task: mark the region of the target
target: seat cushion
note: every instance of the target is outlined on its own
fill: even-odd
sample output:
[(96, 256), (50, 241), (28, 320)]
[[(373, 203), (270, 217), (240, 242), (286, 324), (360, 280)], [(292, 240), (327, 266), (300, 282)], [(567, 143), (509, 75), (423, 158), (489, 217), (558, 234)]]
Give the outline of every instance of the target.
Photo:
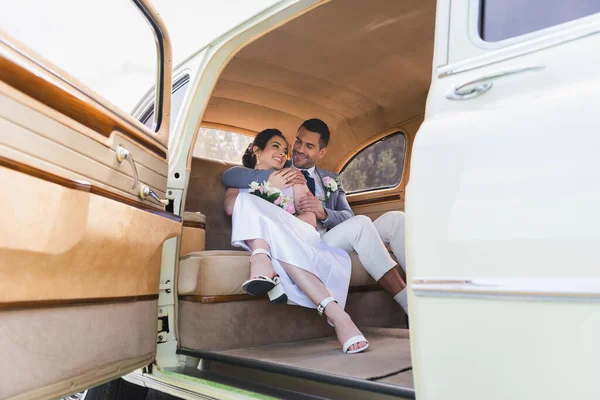
[(190, 212), (201, 212), (205, 218), (206, 226), (205, 248), (208, 250), (219, 250), (223, 249), (232, 250), (236, 249), (231, 244), (231, 218), (226, 215), (223, 207), (224, 195), (226, 189), (222, 183), (221, 178), (224, 172), (231, 167), (239, 164), (210, 159), (193, 157), (191, 164), (190, 176), (185, 205), (185, 211)]
[[(196, 251), (180, 258), (179, 270), (178, 293), (182, 295), (217, 296), (244, 294), (242, 284), (250, 277), (250, 262), (249, 253), (245, 251), (226, 250)], [(350, 287), (371, 285), (376, 283), (368, 274), (360, 262), (358, 256), (355, 252), (351, 252), (352, 268)]]

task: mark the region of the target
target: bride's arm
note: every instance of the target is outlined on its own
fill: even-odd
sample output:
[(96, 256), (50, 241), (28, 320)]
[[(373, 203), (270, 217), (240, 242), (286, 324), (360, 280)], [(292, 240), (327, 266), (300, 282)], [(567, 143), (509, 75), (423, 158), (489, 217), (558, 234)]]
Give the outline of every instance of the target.
[(226, 190), (224, 198), (224, 208), (226, 215), (230, 216), (231, 217), (232, 216), (234, 207), (235, 201), (239, 193), (239, 189), (235, 188), (230, 188)]

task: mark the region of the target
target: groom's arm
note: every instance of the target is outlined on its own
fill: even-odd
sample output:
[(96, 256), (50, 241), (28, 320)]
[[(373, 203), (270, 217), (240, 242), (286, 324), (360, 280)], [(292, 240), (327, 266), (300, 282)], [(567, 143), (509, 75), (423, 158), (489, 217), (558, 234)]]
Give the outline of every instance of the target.
[(275, 170), (260, 170), (248, 168), (240, 166), (235, 166), (225, 171), (222, 177), (222, 183), (228, 188), (248, 188), (251, 182), (255, 181), (261, 183), (268, 180), (271, 174)]
[(350, 218), (354, 217), (354, 214), (346, 198), (346, 194), (340, 186), (338, 197), (335, 205), (335, 209), (331, 209), (325, 208), (324, 209), (327, 214), (327, 219), (321, 222), (325, 228), (330, 229), (343, 222)]

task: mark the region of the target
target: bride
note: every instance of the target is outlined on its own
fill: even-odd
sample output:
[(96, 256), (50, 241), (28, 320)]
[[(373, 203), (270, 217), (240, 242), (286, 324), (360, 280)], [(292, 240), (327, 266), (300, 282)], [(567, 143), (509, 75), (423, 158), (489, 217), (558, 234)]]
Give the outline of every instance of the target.
[[(316, 229), (316, 216), (312, 213), (299, 212), (296, 217), (290, 213), (300, 209), (297, 203), (300, 198), (312, 195), (305, 183), (289, 186), (291, 181), (301, 182), (303, 178), (292, 179), (297, 170), (289, 170), (285, 172), (278, 171), (272, 174), (268, 183), (253, 182), (251, 189), (227, 189), (225, 196), (225, 212), (232, 217), (232, 245), (251, 251), (251, 278), (242, 286), (249, 295), (261, 295), (268, 293), (272, 303), (285, 303), (317, 309), (318, 315), (325, 315), (334, 327), (339, 341), (345, 353), (356, 353), (366, 350), (369, 344), (344, 309), (350, 281), (351, 267), (350, 257), (344, 250), (327, 246), (321, 239)], [(288, 144), (282, 133), (276, 129), (266, 129), (259, 133), (243, 155), (242, 162), (245, 167), (257, 169), (282, 170), (288, 156)], [(261, 183), (263, 192), (271, 186), (280, 189), (284, 204), (277, 200), (276, 205), (250, 192), (251, 190), (258, 191)], [(288, 199), (293, 199), (294, 207), (284, 201)]]

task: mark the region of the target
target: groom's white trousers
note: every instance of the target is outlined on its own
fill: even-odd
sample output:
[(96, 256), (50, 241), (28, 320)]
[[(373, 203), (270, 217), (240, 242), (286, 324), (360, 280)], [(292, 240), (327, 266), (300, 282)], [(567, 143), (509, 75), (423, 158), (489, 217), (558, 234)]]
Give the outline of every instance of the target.
[(369, 274), (378, 282), (385, 273), (395, 266), (396, 262), (392, 259), (384, 244), (389, 244), (401, 267), (405, 270), (406, 266), (405, 257), (405, 214), (400, 211), (393, 211), (385, 214), (373, 222), (368, 217), (360, 215), (349, 219), (331, 229), (321, 236), (327, 245), (341, 248), (348, 252), (354, 250), (358, 255), (361, 262)]

